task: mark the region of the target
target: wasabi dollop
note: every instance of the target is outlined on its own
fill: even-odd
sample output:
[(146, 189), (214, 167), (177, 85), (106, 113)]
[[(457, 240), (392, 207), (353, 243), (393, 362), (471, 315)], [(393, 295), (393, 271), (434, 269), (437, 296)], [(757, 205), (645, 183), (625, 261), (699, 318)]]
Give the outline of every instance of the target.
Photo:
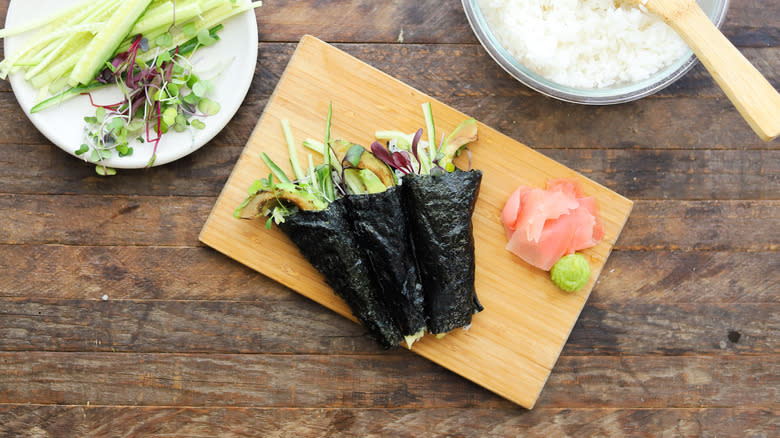
[(573, 292), (582, 288), (588, 282), (590, 275), (590, 267), (588, 262), (584, 256), (580, 254), (572, 254), (560, 258), (550, 270), (551, 280), (561, 289), (568, 292)]

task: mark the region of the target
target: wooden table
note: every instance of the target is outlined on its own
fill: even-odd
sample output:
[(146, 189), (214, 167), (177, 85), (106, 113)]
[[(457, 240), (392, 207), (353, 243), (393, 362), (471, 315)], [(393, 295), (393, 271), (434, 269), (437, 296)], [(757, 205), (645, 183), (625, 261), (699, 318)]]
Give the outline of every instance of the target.
[[(243, 107), (227, 128), (203, 149), (171, 165), (101, 179), (92, 168), (54, 147), (32, 126), (18, 106), (7, 82), (0, 82), (0, 410), (0, 436), (141, 436), (145, 435), (386, 436), (764, 436), (778, 436), (780, 385), (780, 142), (761, 143), (700, 66), (658, 95), (620, 106), (588, 107), (562, 103), (534, 93), (504, 73), (486, 54), (468, 28), (459, 0), (269, 1), (257, 13), (260, 28), (258, 70)], [(409, 352), (379, 350), (360, 327), (198, 243), (199, 232), (300, 37), (309, 32), (636, 201), (634, 211), (534, 410), (527, 411)], [(780, 3), (774, 0), (733, 1), (723, 31), (777, 88), (780, 82)], [(4, 17), (9, 0), (1, 0), (0, 12)]]

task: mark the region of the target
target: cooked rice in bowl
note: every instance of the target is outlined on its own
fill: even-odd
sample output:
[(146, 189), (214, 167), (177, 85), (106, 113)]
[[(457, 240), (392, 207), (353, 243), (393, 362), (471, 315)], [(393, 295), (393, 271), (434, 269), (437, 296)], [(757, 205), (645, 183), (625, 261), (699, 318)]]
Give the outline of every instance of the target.
[(686, 55), (688, 47), (675, 31), (659, 18), (621, 0), (479, 0), (479, 6), (492, 32), (503, 47), (525, 67), (548, 80), (573, 88), (590, 89), (601, 88), (643, 81)]

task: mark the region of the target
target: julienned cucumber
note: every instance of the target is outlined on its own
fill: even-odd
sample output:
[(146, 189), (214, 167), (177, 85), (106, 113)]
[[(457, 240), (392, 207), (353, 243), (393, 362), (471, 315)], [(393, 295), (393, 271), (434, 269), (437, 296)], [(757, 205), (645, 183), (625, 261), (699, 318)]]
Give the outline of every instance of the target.
[(74, 67), (69, 79), (69, 85), (74, 86), (81, 84), (85, 85), (91, 82), (103, 67), (106, 60), (111, 58), (118, 47), (153, 0), (125, 0), (111, 17), (100, 32), (95, 36), (86, 48), (84, 54)]
[[(65, 101), (82, 94), (90, 92), (111, 84), (104, 83), (93, 80), (89, 84), (72, 87), (57, 94), (37, 104), (31, 108), (30, 112), (35, 113), (53, 106), (59, 105)], [(172, 57), (176, 54), (186, 56), (193, 52), (199, 45), (197, 36), (187, 41), (176, 48), (170, 50), (169, 53)], [(209, 33), (212, 38), (218, 40), (221, 38), (216, 34), (223, 29), (223, 25), (220, 24), (210, 29)]]

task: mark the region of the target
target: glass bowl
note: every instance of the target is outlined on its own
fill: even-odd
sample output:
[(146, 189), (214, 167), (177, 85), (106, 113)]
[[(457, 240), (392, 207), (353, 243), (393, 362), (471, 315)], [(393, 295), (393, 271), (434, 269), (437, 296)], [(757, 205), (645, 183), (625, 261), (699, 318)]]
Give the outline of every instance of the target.
[[(479, 0), (462, 0), (463, 7), (471, 27), (481, 44), (496, 62), (513, 77), (528, 87), (548, 96), (567, 102), (591, 105), (605, 105), (629, 102), (653, 94), (669, 85), (684, 75), (696, 64), (697, 60), (690, 48), (682, 58), (656, 73), (651, 77), (643, 81), (602, 88), (574, 88), (553, 82), (533, 72), (518, 62), (498, 41), (486, 22), (479, 5)], [(718, 27), (724, 22), (730, 0), (696, 0), (714, 24)]]

